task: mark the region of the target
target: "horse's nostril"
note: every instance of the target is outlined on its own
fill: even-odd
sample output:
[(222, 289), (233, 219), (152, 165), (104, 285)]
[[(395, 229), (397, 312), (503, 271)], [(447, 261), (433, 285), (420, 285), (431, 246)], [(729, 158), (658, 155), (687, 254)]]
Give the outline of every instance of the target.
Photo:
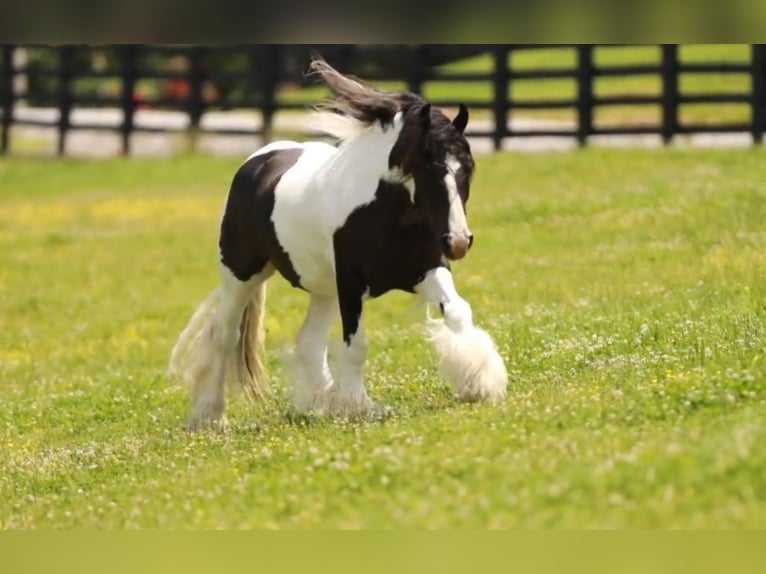
[(445, 253), (449, 259), (454, 260), (462, 259), (467, 253), (473, 241), (473, 236), (470, 234), (460, 233), (462, 234), (444, 233), (441, 237)]

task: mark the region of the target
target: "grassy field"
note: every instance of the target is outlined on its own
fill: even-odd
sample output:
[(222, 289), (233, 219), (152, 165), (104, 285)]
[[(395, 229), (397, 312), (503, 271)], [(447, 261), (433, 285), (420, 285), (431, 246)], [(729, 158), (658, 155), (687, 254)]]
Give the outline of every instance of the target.
[(396, 528), (400, 527), (689, 528), (763, 527), (766, 523), (766, 158), (765, 150), (639, 150), (591, 149), (568, 153), (481, 156), (468, 212), (477, 243), (468, 259), (455, 265), (458, 289), (473, 304), (476, 320), (495, 337), (512, 377), (507, 401), (498, 407), (457, 404), (435, 373), (430, 350), (421, 335), (423, 312), (405, 294), (390, 294), (367, 305), (370, 395), (395, 409), (387, 421), (354, 423), (294, 418), (281, 395), (286, 383), (278, 357), (289, 348), (306, 306), (305, 297), (280, 279), (271, 282), (267, 323), (275, 398), (252, 407), (236, 396), (230, 403), (231, 432), (189, 435), (183, 428), (188, 408), (186, 390), (170, 385), (163, 376), (171, 346), (196, 305), (216, 284), (216, 229), (227, 186), (239, 160), (191, 156), (164, 160), (56, 161), (9, 159), (0, 163), (0, 528)]

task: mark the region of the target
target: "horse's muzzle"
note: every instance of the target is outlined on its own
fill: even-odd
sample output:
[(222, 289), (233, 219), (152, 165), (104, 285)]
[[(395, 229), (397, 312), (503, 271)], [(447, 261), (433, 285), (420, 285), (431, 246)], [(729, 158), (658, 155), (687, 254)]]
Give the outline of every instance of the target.
[(463, 258), (472, 246), (474, 238), (472, 234), (457, 234), (447, 233), (442, 236), (442, 239), (445, 250), (445, 254), (449, 260), (458, 260)]

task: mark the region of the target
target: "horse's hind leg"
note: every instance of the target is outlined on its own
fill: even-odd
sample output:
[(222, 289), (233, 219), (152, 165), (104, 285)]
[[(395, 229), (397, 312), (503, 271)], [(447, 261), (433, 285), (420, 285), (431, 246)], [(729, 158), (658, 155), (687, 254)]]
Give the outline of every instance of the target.
[(303, 411), (308, 411), (314, 408), (322, 409), (327, 396), (333, 384), (327, 360), (327, 342), (332, 325), (338, 314), (337, 300), (333, 297), (311, 294), (308, 312), (298, 334), (296, 345), (293, 403), (296, 409)]
[(198, 347), (199, 356), (196, 361), (196, 369), (192, 376), (192, 409), (189, 425), (191, 429), (217, 424), (225, 426), (225, 379), (228, 360), (236, 346), (240, 336), (240, 323), (243, 312), (255, 288), (273, 273), (273, 268), (269, 265), (246, 281), (238, 280), (225, 265), (221, 263), (221, 293), (219, 303)]

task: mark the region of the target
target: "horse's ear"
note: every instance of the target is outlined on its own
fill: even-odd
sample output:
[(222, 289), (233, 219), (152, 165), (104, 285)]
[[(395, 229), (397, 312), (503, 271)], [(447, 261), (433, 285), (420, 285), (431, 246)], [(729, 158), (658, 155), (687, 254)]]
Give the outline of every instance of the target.
[(430, 115), (431, 109), (431, 103), (427, 103), (422, 106), (419, 112), (419, 118), (422, 126), (425, 131), (430, 127), (431, 119)]
[(455, 128), (460, 132), (464, 132), (468, 122), (468, 109), (463, 103), (459, 103), (459, 110), (457, 116), (453, 119), (452, 123)]

